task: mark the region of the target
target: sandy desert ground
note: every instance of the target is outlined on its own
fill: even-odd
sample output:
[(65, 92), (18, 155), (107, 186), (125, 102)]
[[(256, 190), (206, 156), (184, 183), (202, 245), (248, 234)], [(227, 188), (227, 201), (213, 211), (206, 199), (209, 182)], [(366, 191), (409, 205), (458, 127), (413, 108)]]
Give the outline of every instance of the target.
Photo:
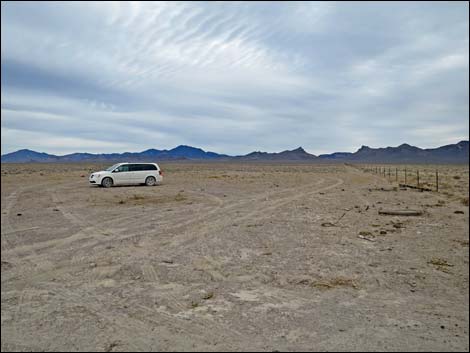
[[(393, 189), (396, 184), (354, 166), (344, 165), (209, 164), (163, 163), (164, 183), (155, 187), (135, 186), (106, 189), (88, 185), (88, 173), (102, 166), (77, 164), (63, 165), (1, 165), (1, 349), (25, 351), (64, 350), (87, 351), (247, 351), (352, 350), (469, 351), (469, 245), (468, 166), (438, 167), (449, 174), (443, 180), (447, 189), (440, 193)], [(377, 214), (380, 209), (422, 209), (423, 216), (391, 216)]]

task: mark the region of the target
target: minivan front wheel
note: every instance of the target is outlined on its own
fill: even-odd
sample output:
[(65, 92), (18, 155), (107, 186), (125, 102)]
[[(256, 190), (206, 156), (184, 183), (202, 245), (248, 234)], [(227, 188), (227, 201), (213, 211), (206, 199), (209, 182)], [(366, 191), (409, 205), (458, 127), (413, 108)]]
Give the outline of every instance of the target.
[(150, 176), (146, 178), (145, 183), (148, 186), (154, 186), (156, 183), (156, 179), (154, 177)]
[(111, 178), (107, 177), (103, 179), (101, 183), (102, 186), (108, 188), (112, 186), (113, 186), (113, 180)]

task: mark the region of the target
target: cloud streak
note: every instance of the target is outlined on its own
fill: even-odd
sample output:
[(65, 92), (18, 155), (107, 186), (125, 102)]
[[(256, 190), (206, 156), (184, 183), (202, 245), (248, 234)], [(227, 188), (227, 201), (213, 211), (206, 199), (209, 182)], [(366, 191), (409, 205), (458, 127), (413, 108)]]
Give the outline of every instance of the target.
[(96, 152), (140, 151), (149, 148), (170, 148), (182, 143), (228, 154), (242, 154), (256, 150), (278, 151), (302, 146), (311, 153), (354, 150), (364, 143), (373, 146), (398, 145), (406, 141), (426, 148), (468, 139), (469, 56), (468, 51), (468, 3), (462, 3), (279, 3), (196, 3), (162, 2), (66, 3), (2, 2), (1, 66), (2, 70), (2, 154), (25, 148), (59, 154), (77, 151)]

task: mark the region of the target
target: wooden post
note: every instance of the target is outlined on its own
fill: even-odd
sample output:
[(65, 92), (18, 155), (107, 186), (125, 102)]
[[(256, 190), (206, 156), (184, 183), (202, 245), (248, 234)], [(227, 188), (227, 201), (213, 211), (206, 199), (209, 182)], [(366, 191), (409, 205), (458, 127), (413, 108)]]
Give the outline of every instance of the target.
[(419, 189), (419, 170), (417, 170), (417, 186)]
[(438, 172), (436, 169), (436, 192), (440, 191), (439, 190), (438, 183)]
[(396, 182), (398, 182), (398, 168), (396, 168)]
[(390, 181), (390, 175), (391, 177), (390, 171), (390, 167), (388, 170), (388, 175)]
[(407, 183), (407, 172), (406, 167), (404, 171), (405, 173), (405, 186)]

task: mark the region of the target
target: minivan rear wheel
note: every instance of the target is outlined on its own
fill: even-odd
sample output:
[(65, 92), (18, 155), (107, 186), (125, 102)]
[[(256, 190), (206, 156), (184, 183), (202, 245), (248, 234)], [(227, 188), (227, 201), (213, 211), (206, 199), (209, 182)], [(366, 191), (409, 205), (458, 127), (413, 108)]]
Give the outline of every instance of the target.
[(108, 188), (113, 186), (113, 180), (111, 178), (107, 177), (103, 179), (101, 183), (103, 187), (104, 187)]
[(156, 179), (154, 177), (150, 176), (146, 178), (145, 183), (148, 186), (154, 186), (156, 183)]

